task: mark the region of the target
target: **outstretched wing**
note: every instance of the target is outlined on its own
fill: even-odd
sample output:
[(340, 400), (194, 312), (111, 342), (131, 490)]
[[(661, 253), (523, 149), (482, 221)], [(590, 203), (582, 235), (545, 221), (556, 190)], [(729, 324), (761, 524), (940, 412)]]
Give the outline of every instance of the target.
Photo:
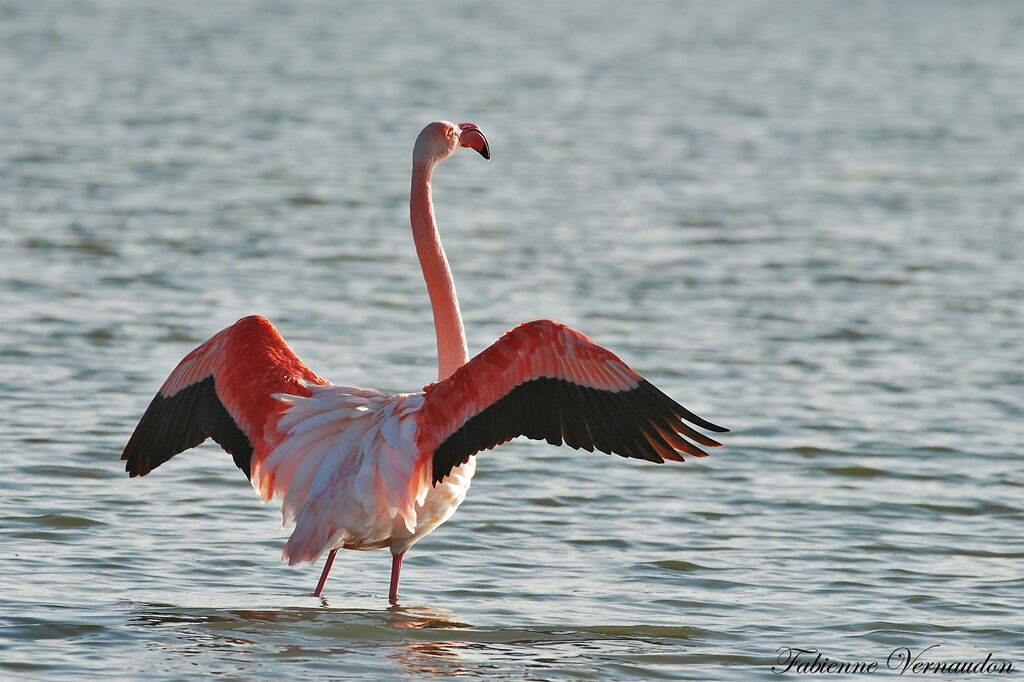
[(729, 431), (695, 415), (653, 386), (609, 351), (597, 345), (581, 333), (548, 319), (521, 324), (444, 380), (426, 387), (417, 445), (422, 456), (432, 458), (434, 484), (475, 453), (502, 444), (519, 435), (579, 449), (594, 450), (661, 463), (666, 459), (683, 462), (680, 452), (702, 457), (708, 454), (686, 439), (711, 447), (722, 445), (687, 425), (683, 420), (715, 432)]
[(278, 393), (309, 396), (308, 383), (324, 385), (326, 381), (315, 374), (300, 361), (270, 322), (259, 316), (250, 316), (219, 332), (187, 355), (169, 376), (146, 410), (124, 450), (121, 459), (126, 461), (126, 471), (132, 476), (143, 476), (178, 453), (195, 446), (210, 437), (232, 456), (236, 465), (250, 478), (253, 449), (262, 445), (268, 419), (280, 412), (281, 406), (273, 396)]

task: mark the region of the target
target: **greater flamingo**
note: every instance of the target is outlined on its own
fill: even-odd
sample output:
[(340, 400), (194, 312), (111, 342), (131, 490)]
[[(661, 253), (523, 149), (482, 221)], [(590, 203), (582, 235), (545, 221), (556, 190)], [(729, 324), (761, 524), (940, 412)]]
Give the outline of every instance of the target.
[(140, 420), (121, 457), (130, 476), (142, 476), (180, 452), (213, 437), (243, 471), (264, 502), (280, 497), (284, 523), (296, 522), (282, 555), (292, 565), (329, 553), (314, 595), (320, 595), (338, 549), (390, 548), (393, 558), (388, 601), (395, 604), (402, 558), (410, 546), (449, 518), (464, 499), (476, 466), (473, 455), (519, 436), (660, 463), (707, 454), (684, 437), (709, 447), (721, 444), (683, 423), (683, 419), (714, 432), (728, 431), (693, 414), (641, 377), (616, 356), (569, 327), (546, 319), (520, 324), (470, 361), (452, 275), (435, 224), (430, 184), (433, 168), (462, 145), (490, 158), (488, 142), (476, 124), (437, 121), (424, 127), (414, 145), (410, 213), (413, 236), (433, 310), (438, 354), (438, 381), (413, 394), (392, 394), (374, 389), (332, 385), (304, 365), (266, 318), (250, 315), (216, 334), (187, 355), (166, 380)]

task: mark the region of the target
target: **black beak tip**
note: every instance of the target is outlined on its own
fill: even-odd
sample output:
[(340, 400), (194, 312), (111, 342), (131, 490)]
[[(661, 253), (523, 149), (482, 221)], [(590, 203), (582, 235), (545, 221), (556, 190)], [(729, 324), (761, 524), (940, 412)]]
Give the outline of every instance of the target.
[(491, 157), (488, 143), (486, 141), (482, 148), (478, 152), (484, 159), (489, 160)]

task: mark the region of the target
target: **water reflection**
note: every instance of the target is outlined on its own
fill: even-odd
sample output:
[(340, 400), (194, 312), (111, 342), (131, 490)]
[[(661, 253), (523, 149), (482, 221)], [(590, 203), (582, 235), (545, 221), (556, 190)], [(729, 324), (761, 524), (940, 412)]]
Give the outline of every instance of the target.
[[(421, 607), (392, 606), (384, 610), (332, 608), (327, 598), (322, 597), (320, 608), (244, 609), (195, 608), (157, 604), (134, 604), (128, 626), (149, 632), (158, 629), (178, 642), (177, 652), (192, 656), (211, 656), (223, 662), (236, 660), (240, 649), (251, 655), (308, 661), (319, 660), (328, 655), (347, 654), (373, 646), (409, 673), (419, 676), (471, 675), (469, 647), (479, 649), (483, 644), (471, 641), (473, 627), (449, 612)], [(450, 638), (452, 629), (464, 632), (466, 637)], [(320, 643), (313, 646), (297, 643), (303, 641)]]
[(471, 626), (458, 620), (448, 610), (440, 610), (436, 611), (422, 607), (404, 607), (396, 604), (388, 609), (389, 614), (393, 617), (392, 626), (398, 628), (431, 629), (471, 628)]
[(388, 627), (396, 630), (415, 631), (405, 633), (407, 639), (396, 643), (391, 652), (391, 658), (405, 670), (418, 676), (441, 676), (468, 675), (474, 672), (469, 668), (466, 654), (470, 645), (480, 647), (464, 639), (434, 639), (443, 635), (445, 630), (472, 630), (472, 626), (459, 620), (449, 611), (432, 610), (424, 607), (406, 607), (395, 605), (387, 609)]
[(407, 641), (393, 650), (391, 658), (407, 672), (419, 676), (468, 676), (474, 674), (474, 670), (470, 667), (465, 655), (469, 643), (462, 641), (425, 642)]

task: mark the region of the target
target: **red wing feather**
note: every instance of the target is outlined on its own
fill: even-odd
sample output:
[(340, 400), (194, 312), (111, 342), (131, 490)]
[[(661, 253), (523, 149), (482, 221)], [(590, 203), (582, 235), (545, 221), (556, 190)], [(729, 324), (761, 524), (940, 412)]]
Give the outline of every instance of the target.
[(709, 447), (721, 445), (684, 423), (682, 419), (714, 432), (728, 431), (688, 411), (632, 370), (615, 355), (569, 327), (546, 319), (519, 325), (443, 381), (426, 387), (417, 443), (422, 457), (433, 458), (433, 481), (437, 483), (476, 452), (493, 447), (520, 435), (557, 444), (656, 462), (683, 459), (680, 453), (702, 456), (708, 454), (682, 436)]
[(199, 444), (210, 436), (232, 455), (237, 466), (249, 477), (253, 450), (263, 445), (264, 429), (268, 418), (277, 412), (278, 404), (272, 394), (281, 393), (308, 396), (307, 382), (322, 385), (328, 383), (307, 368), (291, 350), (274, 327), (264, 317), (250, 316), (219, 332), (187, 355), (172, 372), (148, 407), (125, 448), (121, 458), (131, 476), (144, 475), (175, 455)]

